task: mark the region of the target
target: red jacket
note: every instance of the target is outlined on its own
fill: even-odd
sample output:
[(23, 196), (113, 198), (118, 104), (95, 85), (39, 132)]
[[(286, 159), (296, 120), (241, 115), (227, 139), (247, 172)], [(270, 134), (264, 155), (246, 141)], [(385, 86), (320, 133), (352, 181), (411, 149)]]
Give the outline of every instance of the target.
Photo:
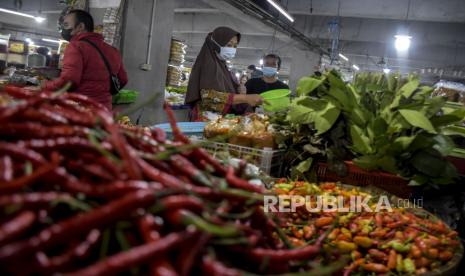
[(70, 80), (73, 85), (71, 91), (85, 95), (104, 105), (110, 110), (112, 106), (112, 99), (110, 91), (110, 76), (103, 60), (98, 52), (93, 46), (86, 42), (81, 40), (85, 38), (98, 46), (110, 64), (112, 73), (117, 75), (122, 86), (126, 85), (128, 78), (120, 55), (117, 49), (105, 43), (101, 34), (87, 32), (74, 36), (71, 40), (64, 53), (63, 65), (61, 74), (59, 78), (55, 80), (45, 82), (42, 87), (47, 90), (57, 90), (62, 87)]

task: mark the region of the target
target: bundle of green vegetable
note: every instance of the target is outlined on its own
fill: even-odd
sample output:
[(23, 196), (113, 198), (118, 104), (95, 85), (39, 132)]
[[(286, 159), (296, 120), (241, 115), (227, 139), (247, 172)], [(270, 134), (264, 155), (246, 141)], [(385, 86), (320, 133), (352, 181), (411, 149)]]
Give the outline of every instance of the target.
[(294, 155), (292, 172), (293, 176), (308, 176), (315, 155), (325, 157), (330, 164), (330, 168), (341, 174), (345, 173), (344, 160), (353, 160), (356, 165), (367, 170), (380, 170), (399, 175), (410, 180), (410, 185), (437, 184), (451, 184), (457, 176), (456, 168), (444, 158), (453, 149), (453, 141), (446, 135), (452, 133), (450, 126), (463, 120), (465, 116), (465, 109), (450, 109), (444, 108), (446, 101), (443, 97), (430, 97), (433, 89), (427, 86), (421, 86), (419, 80), (413, 76), (403, 79), (397, 74), (388, 75), (373, 73), (362, 73), (357, 76), (352, 84), (345, 84), (336, 71), (330, 71), (319, 77), (304, 77), (299, 81), (297, 91), (298, 97), (294, 99), (284, 120), (294, 134), (287, 142), (291, 148), (289, 152), (299, 153)]
[(167, 86), (166, 89), (167, 91), (172, 92), (178, 93), (181, 94), (186, 94), (187, 90), (187, 86), (173, 87), (175, 86)]

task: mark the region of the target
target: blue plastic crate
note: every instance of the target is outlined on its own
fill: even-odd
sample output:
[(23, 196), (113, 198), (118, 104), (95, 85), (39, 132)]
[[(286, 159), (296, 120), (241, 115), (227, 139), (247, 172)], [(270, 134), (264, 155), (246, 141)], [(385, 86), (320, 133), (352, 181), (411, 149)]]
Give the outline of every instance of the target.
[[(205, 122), (178, 122), (177, 124), (180, 130), (187, 136), (203, 136), (203, 132), (205, 127), (207, 123)], [(172, 131), (171, 127), (169, 123), (162, 123), (164, 124), (159, 124), (152, 126), (158, 128), (159, 128), (163, 130), (167, 133), (167, 137), (171, 139), (172, 137)]]

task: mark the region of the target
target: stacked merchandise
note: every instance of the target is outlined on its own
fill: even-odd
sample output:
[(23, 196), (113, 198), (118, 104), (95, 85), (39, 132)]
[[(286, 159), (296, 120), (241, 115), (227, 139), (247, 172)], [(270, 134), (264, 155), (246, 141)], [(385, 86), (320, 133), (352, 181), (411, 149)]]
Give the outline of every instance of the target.
[(103, 28), (102, 33), (104, 37), (105, 42), (115, 47), (119, 48), (120, 44), (121, 34), (122, 20), (121, 20), (125, 1), (120, 1), (119, 6), (114, 7), (110, 7), (105, 10), (103, 21)]
[(7, 60), (8, 66), (14, 66), (18, 68), (23, 68), (26, 66), (26, 62), (28, 54), (28, 45), (23, 41), (15, 40), (11, 40), (10, 38), (9, 43), (8, 55)]
[(6, 68), (7, 66), (8, 47), (9, 43), (10, 36), (8, 35), (4, 35), (0, 34), (0, 76)]
[(176, 86), (176, 87), (180, 86), (183, 80), (183, 69), (184, 57), (186, 53), (185, 48), (188, 46), (181, 41), (173, 38), (171, 41), (170, 55), (167, 76), (166, 84), (169, 86)]

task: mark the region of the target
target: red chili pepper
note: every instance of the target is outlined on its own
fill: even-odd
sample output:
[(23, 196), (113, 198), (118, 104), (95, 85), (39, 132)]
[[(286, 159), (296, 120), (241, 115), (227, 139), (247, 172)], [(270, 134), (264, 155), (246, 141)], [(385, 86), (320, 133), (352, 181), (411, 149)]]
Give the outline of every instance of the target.
[(51, 202), (59, 200), (67, 200), (71, 198), (70, 194), (65, 193), (49, 192), (40, 192), (38, 193), (12, 194), (8, 195), (0, 196), (0, 208), (2, 208), (13, 205), (14, 206), (18, 206), (24, 209), (34, 210), (50, 206)]
[(78, 174), (88, 174), (92, 176), (100, 178), (103, 181), (111, 181), (115, 180), (115, 175), (110, 174), (110, 172), (109, 172), (99, 164), (86, 163), (81, 161), (80, 159), (79, 161), (73, 160), (69, 160), (67, 163), (67, 168), (71, 170), (72, 171), (76, 171), (80, 173)]
[(137, 158), (136, 161), (141, 168), (145, 176), (151, 180), (154, 181), (158, 182), (165, 186), (169, 188), (179, 188), (183, 189), (184, 187), (183, 183), (182, 183), (175, 177), (169, 174), (167, 174), (153, 167), (145, 161), (143, 159)]
[(192, 269), (197, 258), (200, 254), (204, 247), (210, 239), (210, 234), (204, 233), (196, 237), (190, 241), (186, 244), (186, 248), (189, 248), (189, 250), (182, 250), (178, 255), (176, 261), (177, 266), (181, 276), (186, 276), (191, 275)]
[(59, 125), (61, 126), (45, 126), (39, 123), (32, 122), (10, 123), (0, 126), (0, 135), (7, 137), (12, 137), (17, 139), (32, 138), (45, 138), (61, 136), (74, 136), (85, 137), (91, 132), (88, 128), (77, 126)]
[(36, 251), (45, 249), (67, 241), (69, 237), (76, 236), (83, 233), (86, 233), (92, 229), (101, 227), (122, 219), (126, 218), (132, 214), (135, 209), (147, 207), (151, 205), (155, 202), (155, 197), (152, 191), (144, 190), (131, 193), (119, 199), (113, 201), (96, 209), (91, 212), (82, 214), (60, 222), (49, 227), (41, 231), (36, 235), (26, 240), (12, 243), (0, 248), (0, 262), (5, 262), (9, 260), (24, 257)]
[(70, 276), (92, 276), (114, 275), (126, 271), (131, 268), (148, 262), (153, 259), (166, 255), (170, 251), (182, 245), (187, 240), (191, 239), (194, 233), (186, 232), (182, 232), (180, 233), (171, 233), (156, 242), (149, 243), (132, 248), (127, 251), (121, 252), (100, 261), (83, 269), (67, 274)]
[(81, 243), (76, 246), (73, 246), (62, 254), (60, 255), (49, 258), (45, 253), (41, 252), (36, 254), (36, 258), (40, 265), (36, 272), (46, 273), (51, 274), (55, 273), (69, 267), (75, 259), (83, 259), (90, 255), (92, 249), (97, 243), (100, 238), (101, 234), (99, 230), (95, 229), (90, 231), (86, 238), (84, 242)]
[(162, 206), (164, 210), (171, 211), (179, 209), (184, 209), (195, 212), (198, 212), (204, 209), (204, 204), (201, 200), (196, 198), (192, 196), (182, 195), (172, 195), (174, 196), (169, 196), (164, 198), (160, 200), (161, 206)]
[(317, 255), (321, 250), (321, 246), (320, 242), (315, 243), (317, 244), (309, 245), (305, 246), (301, 248), (285, 250), (284, 249), (280, 250), (268, 249), (260, 248), (252, 249), (244, 253), (247, 255), (247, 256), (256, 261), (263, 261), (265, 258), (271, 262), (282, 262), (294, 260), (303, 260), (308, 259)]
[[(84, 150), (94, 152), (98, 152), (98, 149), (88, 140), (83, 138), (77, 137), (56, 137), (58, 138), (42, 139), (36, 139), (21, 141), (17, 143), (20, 146), (39, 151), (62, 150)], [(105, 149), (110, 150), (113, 146), (103, 141), (100, 145)]]
[(117, 181), (107, 184), (97, 185), (93, 185), (89, 183), (84, 183), (77, 179), (73, 176), (66, 173), (66, 172), (63, 168), (59, 168), (55, 170), (55, 176), (61, 179), (61, 185), (63, 185), (64, 189), (71, 193), (75, 194), (82, 193), (86, 195), (91, 197), (106, 198), (117, 198), (138, 190), (147, 190), (154, 191), (163, 189), (162, 185), (158, 183), (141, 181), (134, 180), (130, 181)]
[(95, 101), (90, 99), (86, 96), (80, 94), (74, 93), (66, 93), (61, 97), (64, 99), (72, 100), (73, 101), (83, 105), (95, 108), (97, 110), (106, 110), (106, 108), (101, 104)]
[(389, 252), (388, 260), (387, 264), (387, 268), (390, 270), (392, 270), (396, 268), (397, 258), (397, 254), (395, 250), (391, 249)]
[[(139, 229), (145, 242), (157, 242), (161, 237), (159, 232), (161, 227), (161, 225), (157, 223), (155, 217), (150, 214), (146, 214), (138, 220)], [(160, 257), (153, 261), (149, 264), (150, 268), (150, 275), (155, 276), (163, 276), (161, 275), (169, 276), (173, 276), (178, 275), (176, 271), (171, 263), (168, 258)]]
[(119, 130), (117, 125), (113, 125), (107, 126), (107, 129), (110, 133), (110, 139), (115, 148), (116, 151), (121, 158), (123, 162), (123, 167), (128, 174), (129, 178), (134, 180), (142, 178), (142, 173), (141, 169), (137, 165), (136, 160), (139, 159), (136, 152), (127, 142), (124, 136)]
[(166, 134), (162, 129), (158, 128), (151, 128), (151, 134), (153, 138), (154, 139), (158, 142), (161, 143), (165, 143), (166, 141)]
[(233, 167), (229, 167), (227, 171), (226, 177), (227, 183), (233, 187), (242, 189), (253, 192), (262, 193), (263, 191), (263, 187), (257, 186), (252, 184), (247, 181), (242, 179), (235, 176)]
[(375, 216), (375, 220), (377, 227), (381, 227), (383, 226), (383, 222), (382, 215), (378, 213)]
[(5, 243), (13, 240), (19, 237), (32, 226), (36, 219), (36, 215), (30, 211), (24, 211), (16, 216), (16, 217), (0, 226), (0, 245), (4, 245)]
[(23, 188), (34, 183), (45, 175), (49, 173), (55, 169), (55, 165), (51, 164), (46, 164), (34, 170), (31, 174), (23, 176), (19, 178), (14, 179), (11, 181), (0, 183), (0, 194), (6, 193), (10, 193), (19, 191)]
[(75, 111), (68, 108), (59, 108), (49, 105), (44, 105), (41, 107), (44, 111), (45, 110), (54, 114), (56, 114), (70, 122), (70, 123), (80, 125), (87, 126), (91, 126), (95, 125), (96, 121), (96, 118), (91, 116), (90, 113), (79, 112), (79, 113)]
[(203, 275), (218, 276), (239, 276), (243, 274), (238, 270), (231, 268), (225, 266), (225, 265), (209, 256), (204, 256), (202, 259), (202, 269)]
[(10, 85), (8, 85), (4, 87), (3, 90), (5, 92), (9, 95), (17, 99), (27, 99), (32, 97), (36, 95), (36, 93), (26, 90), (26, 89)]
[(16, 120), (18, 116), (18, 115), (22, 113), (26, 110), (31, 107), (34, 107), (38, 103), (42, 101), (42, 99), (38, 98), (31, 98), (33, 99), (28, 99), (25, 101), (15, 105), (15, 106), (5, 108), (1, 110), (0, 115), (0, 122), (10, 122), (14, 116)]
[(46, 161), (43, 156), (39, 153), (32, 150), (16, 144), (3, 142), (0, 141), (0, 154), (4, 155), (8, 155), (14, 158), (16, 158), (24, 160), (29, 161), (34, 165), (41, 165), (45, 163)]
[(387, 255), (387, 254), (377, 249), (369, 249), (368, 252), (370, 255), (371, 256), (377, 260), (382, 261), (386, 260), (388, 256)]
[(12, 180), (13, 176), (14, 173), (12, 160), (10, 156), (7, 155), (5, 156), (0, 157), (0, 181), (8, 181)]
[(387, 273), (389, 270), (385, 265), (376, 263), (366, 263), (368, 264), (363, 264), (362, 266), (366, 271), (378, 273)]
[(195, 148), (194, 150), (193, 148), (191, 155), (194, 161), (195, 160), (199, 161), (201, 160), (205, 160), (207, 164), (211, 165), (215, 170), (215, 172), (221, 175), (222, 176), (226, 175), (227, 169), (216, 159), (209, 154), (208, 151), (202, 148)]
[(211, 183), (205, 175), (200, 171), (186, 158), (180, 155), (172, 155), (170, 158), (170, 162), (173, 166), (175, 168), (179, 171), (198, 183), (207, 186), (211, 186)]
[(31, 121), (36, 121), (41, 122), (48, 125), (65, 125), (69, 123), (67, 119), (58, 114), (54, 113), (50, 111), (39, 107), (39, 108), (32, 109), (34, 108), (29, 108), (23, 111), (22, 113), (18, 114), (18, 119), (22, 120)]

